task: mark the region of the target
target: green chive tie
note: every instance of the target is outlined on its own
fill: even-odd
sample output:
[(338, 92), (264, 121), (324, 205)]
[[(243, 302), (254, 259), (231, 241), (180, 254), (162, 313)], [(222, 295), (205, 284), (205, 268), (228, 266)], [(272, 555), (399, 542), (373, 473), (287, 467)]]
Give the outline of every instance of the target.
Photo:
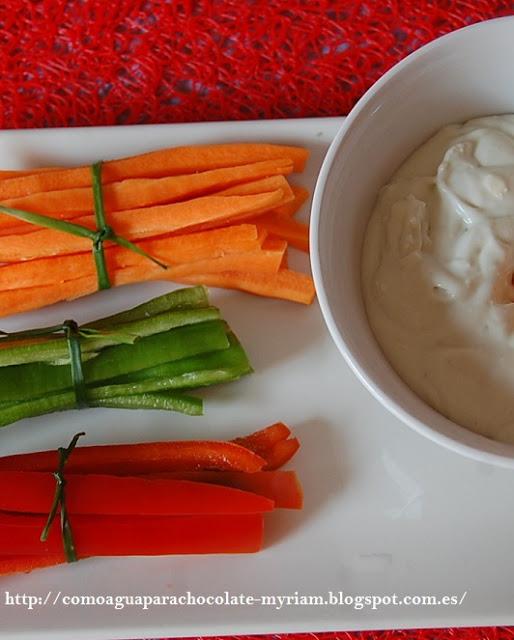
[(78, 560), (76, 552), (66, 504), (66, 481), (64, 477), (64, 468), (80, 437), (86, 434), (82, 432), (75, 435), (67, 448), (60, 447), (58, 450), (59, 458), (58, 468), (53, 474), (56, 480), (56, 488), (53, 501), (47, 521), (40, 537), (41, 542), (46, 542), (59, 508), (60, 506), (60, 513), (61, 533), (65, 555), (68, 563), (75, 562)]

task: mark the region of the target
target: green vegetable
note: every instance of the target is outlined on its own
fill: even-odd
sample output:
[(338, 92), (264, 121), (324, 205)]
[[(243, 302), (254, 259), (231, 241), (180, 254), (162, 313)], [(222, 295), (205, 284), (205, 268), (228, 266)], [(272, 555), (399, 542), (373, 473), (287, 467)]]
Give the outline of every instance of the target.
[(92, 328), (103, 329), (129, 322), (140, 320), (169, 311), (184, 309), (204, 308), (209, 306), (208, 294), (206, 288), (202, 286), (197, 286), (188, 288), (179, 289), (169, 293), (150, 300), (129, 310), (89, 323), (84, 326)]
[[(202, 403), (200, 399), (185, 394), (180, 391), (235, 380), (253, 371), (244, 350), (215, 307), (210, 307), (204, 287), (196, 287), (167, 294), (128, 311), (90, 323), (85, 327), (99, 332), (87, 337), (80, 336), (86, 402), (88, 406), (103, 407), (174, 410), (193, 415), (202, 415)], [(28, 344), (6, 338), (0, 353), (0, 427), (21, 419), (77, 407), (77, 398), (72, 379), (68, 348), (65, 337), (52, 336), (46, 339), (40, 338)], [(112, 335), (133, 335), (136, 339), (131, 343), (113, 342)]]
[[(203, 415), (202, 401), (198, 398), (178, 393), (161, 394), (157, 393), (145, 393), (134, 395), (99, 397), (95, 399), (95, 391), (88, 391), (88, 407), (100, 407), (134, 409), (161, 409), (180, 412), (190, 415)], [(73, 390), (60, 393), (49, 395), (34, 399), (20, 402), (3, 407), (0, 411), (0, 427), (6, 426), (19, 420), (61, 411), (76, 409), (76, 399)]]
[[(138, 339), (167, 331), (173, 328), (219, 319), (220, 315), (219, 310), (213, 307), (208, 307), (197, 309), (182, 309), (169, 311), (143, 319), (125, 323), (122, 330), (109, 331), (107, 327), (105, 333), (96, 329), (94, 334), (80, 336), (80, 344), (82, 353), (97, 352), (107, 347), (122, 343), (128, 344), (136, 342)], [(13, 341), (11, 347), (5, 346), (0, 351), (0, 367), (38, 361), (43, 362), (50, 362), (58, 360), (69, 361), (69, 352), (65, 337), (53, 335), (49, 338), (40, 338), (27, 344), (20, 344), (20, 340)], [(124, 336), (124, 340), (120, 340), (120, 336)]]
[[(231, 372), (237, 378), (253, 372), (246, 354), (234, 333), (230, 332), (226, 335), (231, 346), (227, 349), (182, 359), (134, 372), (126, 376), (119, 376), (116, 381), (121, 384), (125, 383), (151, 379), (174, 378), (180, 378), (185, 375), (192, 376), (199, 375), (204, 372), (217, 371)], [(204, 386), (199, 384), (190, 384), (189, 387)]]

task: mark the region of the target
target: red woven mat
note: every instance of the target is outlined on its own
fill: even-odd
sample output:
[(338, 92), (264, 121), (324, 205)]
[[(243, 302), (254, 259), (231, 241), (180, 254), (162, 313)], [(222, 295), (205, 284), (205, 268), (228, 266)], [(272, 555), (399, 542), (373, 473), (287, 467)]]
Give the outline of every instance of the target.
[[(411, 51), (439, 35), (480, 20), (514, 13), (514, 3), (507, 0), (286, 0), (180, 0), (3, 0), (0, 4), (0, 128), (18, 128), (341, 115), (347, 113), (363, 92), (387, 69)], [(268, 636), (267, 640), (412, 640), (463, 638), (467, 640), (512, 640), (514, 631), (503, 628), (486, 629), (319, 634), (300, 634), (293, 636)]]
[(244, 119), (339, 115), (347, 113), (359, 96), (389, 67), (412, 50), (439, 35), (477, 21), (514, 12), (511, 0), (220, 0), (3, 0), (0, 4), (0, 128)]
[(222, 637), (202, 638), (193, 638), (189, 640), (514, 640), (514, 629), (505, 627), (486, 628), (439, 629), (427, 630), (411, 630), (360, 632), (309, 633), (260, 636), (235, 636), (231, 638)]

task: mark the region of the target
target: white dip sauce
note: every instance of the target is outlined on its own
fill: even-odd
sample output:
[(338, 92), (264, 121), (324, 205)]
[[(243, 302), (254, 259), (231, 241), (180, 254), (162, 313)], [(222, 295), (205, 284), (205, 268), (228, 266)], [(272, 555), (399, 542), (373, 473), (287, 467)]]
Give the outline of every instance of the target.
[(381, 192), (367, 229), (363, 253), (363, 291), (370, 324), (386, 356), (401, 378), (423, 399), (442, 414), (473, 431), (500, 441), (514, 443), (514, 288), (512, 281), (514, 266), (514, 115), (475, 119), (463, 125), (447, 126), (423, 145), (407, 160)]

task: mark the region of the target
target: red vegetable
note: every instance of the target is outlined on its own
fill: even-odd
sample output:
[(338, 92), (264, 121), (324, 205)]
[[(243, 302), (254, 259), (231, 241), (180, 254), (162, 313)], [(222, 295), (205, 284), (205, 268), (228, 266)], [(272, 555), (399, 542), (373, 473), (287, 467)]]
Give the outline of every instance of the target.
[(277, 469), (285, 465), (295, 454), (298, 450), (300, 446), (298, 439), (292, 438), (293, 439), (283, 440), (276, 443), (271, 450), (266, 455), (266, 459), (267, 463), (265, 468), (268, 470), (272, 470)]
[[(66, 503), (69, 514), (117, 515), (131, 515), (135, 516), (158, 515), (166, 516), (185, 515), (241, 514), (262, 513), (273, 509), (274, 503), (267, 498), (234, 488), (176, 479), (147, 479), (143, 477), (118, 477), (110, 475), (70, 475), (66, 480)], [(38, 514), (48, 514), (55, 492), (56, 481), (52, 473), (42, 472), (7, 471), (0, 473), (0, 511), (4, 511)]]
[(292, 471), (264, 471), (252, 473), (221, 471), (198, 471), (196, 472), (177, 472), (157, 474), (148, 477), (179, 479), (205, 483), (209, 483), (236, 488), (269, 498), (275, 502), (275, 508), (298, 509), (303, 508), (303, 492), (296, 473)]
[(286, 464), (294, 455), (300, 447), (299, 441), (295, 438), (288, 439), (291, 434), (290, 430), (284, 423), (276, 423), (264, 429), (245, 437), (235, 439), (234, 442), (255, 452), (266, 460), (265, 470), (272, 470), (277, 469)]
[(278, 442), (288, 438), (291, 434), (291, 430), (283, 422), (278, 422), (247, 436), (236, 438), (232, 442), (251, 450), (260, 455), (268, 451)]
[[(252, 451), (234, 443), (213, 441), (179, 441), (177, 442), (158, 442), (134, 444), (101, 445), (76, 448), (66, 465), (66, 474), (79, 473), (107, 473), (113, 475), (133, 475), (170, 471), (217, 470), (230, 470), (248, 472), (260, 471), (265, 466), (265, 460)], [(58, 467), (58, 454), (56, 450), (0, 457), (0, 471), (43, 471), (52, 472)]]
[[(75, 515), (70, 517), (75, 544), (79, 558), (90, 556), (161, 555), (178, 554), (231, 553), (249, 553), (261, 550), (263, 539), (263, 514), (237, 515), (167, 516), (105, 516)], [(14, 515), (0, 514), (0, 549), (9, 550), (11, 555), (55, 556), (61, 553), (63, 545), (59, 526), (53, 526), (46, 542), (40, 542), (40, 535), (46, 521), (46, 515)]]
[(15, 556), (0, 556), (0, 576), (16, 573), (28, 573), (35, 569), (49, 567), (63, 563), (65, 560), (63, 552), (54, 554), (42, 556), (25, 555)]
[[(276, 469), (289, 460), (300, 445), (285, 423), (277, 423), (248, 436), (231, 442), (205, 441), (165, 442), (83, 447), (74, 449), (65, 466), (66, 504), (78, 557), (110, 555), (157, 555), (195, 553), (244, 553), (257, 551), (262, 547), (263, 514), (275, 507), (299, 509), (303, 506), (302, 490), (294, 471), (265, 471), (261, 469)], [(25, 571), (66, 562), (59, 524), (54, 521), (47, 542), (39, 541), (54, 497), (56, 482), (53, 472), (58, 468), (58, 455), (55, 451), (0, 457), (0, 548), (5, 552), (0, 558), (0, 575)]]

